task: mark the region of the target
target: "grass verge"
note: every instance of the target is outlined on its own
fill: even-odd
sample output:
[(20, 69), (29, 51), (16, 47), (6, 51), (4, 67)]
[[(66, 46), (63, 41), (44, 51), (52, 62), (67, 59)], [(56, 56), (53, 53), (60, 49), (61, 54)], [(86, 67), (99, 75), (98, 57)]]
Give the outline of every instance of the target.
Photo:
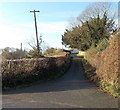
[(85, 73), (85, 75), (87, 78), (88, 79), (93, 82), (99, 87), (106, 93), (108, 93), (116, 98), (120, 98), (120, 93), (118, 84), (116, 84), (112, 85), (105, 82), (98, 77), (95, 72), (96, 72), (96, 68), (92, 67), (89, 62), (86, 61), (88, 60), (86, 60), (82, 58), (81, 58), (83, 65)]

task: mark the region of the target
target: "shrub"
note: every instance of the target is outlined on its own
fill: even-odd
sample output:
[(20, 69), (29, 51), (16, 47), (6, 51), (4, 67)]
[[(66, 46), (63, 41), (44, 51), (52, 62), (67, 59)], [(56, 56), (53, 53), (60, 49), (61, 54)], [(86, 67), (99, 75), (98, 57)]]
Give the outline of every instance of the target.
[(106, 38), (102, 39), (104, 40), (99, 41), (99, 42), (96, 48), (96, 53), (101, 52), (106, 49), (109, 43), (109, 40)]
[(48, 79), (52, 76), (54, 76), (60, 72), (57, 73), (56, 71), (57, 71), (63, 67), (64, 65), (69, 63), (70, 58), (68, 57), (58, 57), (56, 58), (45, 58), (33, 59), (29, 59), (13, 60), (8, 60), (2, 61), (1, 71), (2, 75), (2, 88), (4, 89), (10, 87), (10, 88), (17, 87), (19, 85), (34, 82), (32, 81), (41, 80)]
[[(118, 48), (120, 44), (119, 43), (120, 36), (120, 32), (119, 32), (113, 36), (109, 41), (109, 42), (105, 39), (105, 40), (100, 42), (98, 46), (95, 48), (93, 48), (87, 52), (86, 53), (86, 58), (89, 63), (94, 67), (96, 68), (96, 72), (95, 70), (96, 75), (94, 75), (100, 79), (100, 81), (101, 87), (105, 90), (109, 91), (112, 94), (117, 97), (120, 97), (120, 95), (119, 88), (120, 88), (119, 84), (120, 74), (119, 76), (120, 71), (119, 66), (120, 58), (119, 60), (120, 53), (118, 52), (119, 50), (119, 48)], [(109, 45), (107, 44), (109, 43)]]
[(107, 48), (109, 44), (109, 40), (107, 38), (103, 38), (105, 39), (99, 41), (98, 45), (96, 47), (92, 46), (87, 52), (87, 54), (94, 54), (92, 55), (99, 53), (103, 51)]

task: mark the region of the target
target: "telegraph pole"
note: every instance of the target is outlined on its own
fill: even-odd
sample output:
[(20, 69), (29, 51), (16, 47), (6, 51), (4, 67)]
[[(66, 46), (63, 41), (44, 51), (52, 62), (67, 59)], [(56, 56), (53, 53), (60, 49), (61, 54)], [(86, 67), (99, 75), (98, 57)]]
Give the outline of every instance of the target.
[(22, 42), (21, 45), (20, 49), (22, 52)]
[(39, 42), (38, 38), (37, 25), (36, 16), (36, 12), (40, 12), (41, 11), (37, 11), (33, 10), (35, 11), (29, 11), (34, 13), (35, 26), (36, 35), (37, 45), (38, 56), (39, 58), (40, 52)]
[(20, 60), (22, 57), (22, 52), (23, 54), (22, 49), (22, 42), (20, 45)]

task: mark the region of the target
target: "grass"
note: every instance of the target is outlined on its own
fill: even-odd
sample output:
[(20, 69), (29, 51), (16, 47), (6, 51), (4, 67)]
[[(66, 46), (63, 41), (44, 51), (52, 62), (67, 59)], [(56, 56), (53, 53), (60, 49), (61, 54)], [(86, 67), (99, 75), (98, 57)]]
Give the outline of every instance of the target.
[(88, 79), (92, 81), (99, 87), (104, 91), (110, 94), (116, 98), (120, 98), (120, 93), (119, 89), (118, 84), (116, 84), (112, 85), (105, 82), (100, 79), (99, 80), (99, 76), (98, 78), (96, 74), (95, 75), (96, 69), (89, 64), (85, 59), (82, 59), (84, 69), (85, 73), (85, 75)]
[(99, 84), (101, 88), (105, 91), (109, 93), (113, 96), (119, 98), (120, 98), (120, 91), (117, 89), (119, 88), (110, 84), (105, 83), (104, 81), (100, 81)]
[(76, 54), (77, 57), (84, 58), (85, 56), (81, 54)]

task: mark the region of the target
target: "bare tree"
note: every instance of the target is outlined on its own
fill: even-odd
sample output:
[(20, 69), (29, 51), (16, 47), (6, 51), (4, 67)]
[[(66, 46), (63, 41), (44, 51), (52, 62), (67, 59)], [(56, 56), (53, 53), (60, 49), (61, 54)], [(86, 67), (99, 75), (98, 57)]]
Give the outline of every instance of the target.
[(114, 19), (115, 15), (115, 12), (112, 11), (112, 3), (108, 2), (97, 2), (93, 3), (87, 6), (87, 7), (77, 18), (78, 21), (83, 22), (87, 21), (92, 18), (96, 18), (99, 14), (100, 17), (104, 17), (103, 16), (106, 12), (106, 17), (107, 15), (110, 19)]
[[(40, 49), (40, 54), (42, 54), (42, 52), (43, 52), (47, 49), (49, 48), (49, 44), (42, 40), (42, 35), (40, 35), (38, 39), (39, 44), (38, 42)], [(27, 44), (33, 49), (33, 52), (34, 50), (36, 55), (37, 46), (36, 41), (32, 36), (31, 38), (28, 42), (27, 40)]]
[(32, 36), (31, 39), (27, 41), (27, 43), (33, 50), (36, 49), (37, 45), (36, 46), (35, 40)]
[(49, 44), (47, 42), (43, 41), (42, 42), (41, 46), (42, 52), (43, 52), (50, 48)]

